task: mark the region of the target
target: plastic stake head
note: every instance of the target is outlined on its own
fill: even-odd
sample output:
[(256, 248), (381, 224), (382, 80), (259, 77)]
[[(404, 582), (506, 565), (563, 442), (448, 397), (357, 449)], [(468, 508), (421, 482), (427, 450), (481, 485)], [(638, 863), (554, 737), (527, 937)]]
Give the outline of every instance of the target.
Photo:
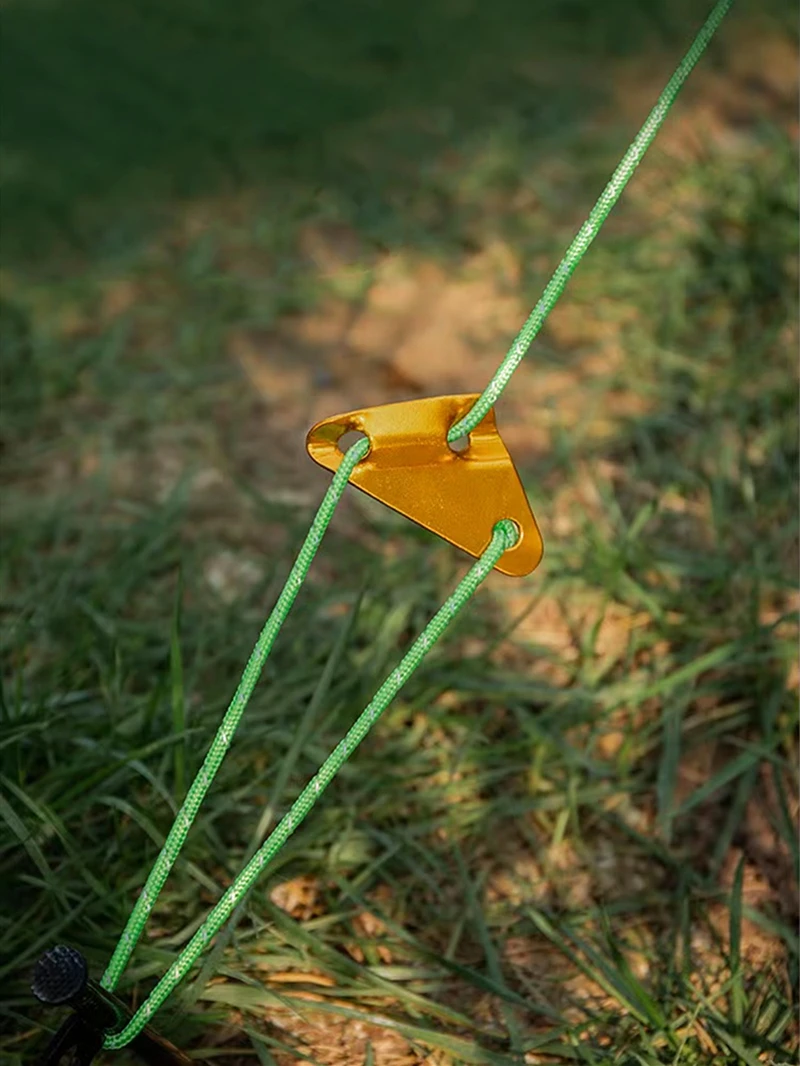
[(479, 394), (427, 398), (353, 411), (318, 422), (307, 434), (306, 448), (312, 459), (334, 473), (343, 459), (337, 443), (345, 433), (358, 430), (370, 439), (370, 451), (351, 473), (350, 482), (357, 488), (477, 558), (490, 544), (494, 525), (503, 518), (514, 520), (521, 535), (515, 546), (505, 552), (494, 568), (512, 577), (532, 573), (542, 558), (544, 545), (516, 468), (498, 432), (492, 408), (470, 434), (467, 448), (456, 452), (446, 440), (448, 429), (471, 409)]
[(82, 954), (74, 949), (63, 945), (59, 945), (45, 952), (38, 960), (35, 966), (31, 988), (35, 996), (40, 1002), (51, 1005), (66, 1005), (76, 999), (85, 989), (88, 978), (88, 969), (86, 961)]

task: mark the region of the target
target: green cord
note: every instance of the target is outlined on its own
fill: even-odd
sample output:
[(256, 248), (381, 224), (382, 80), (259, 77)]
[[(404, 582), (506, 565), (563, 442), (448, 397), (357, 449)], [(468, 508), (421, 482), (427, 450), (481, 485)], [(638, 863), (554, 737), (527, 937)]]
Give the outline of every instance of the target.
[[(448, 626), (507, 549), (517, 541), (516, 526), (506, 518), (495, 525), (491, 543), (415, 643), (250, 862), (228, 888), (195, 935), (121, 1033), (106, 1036), (104, 1048), (119, 1049), (133, 1040), (189, 971), (261, 873), (301, 823), (330, 782)], [(191, 826), (226, 753), (280, 629), (293, 604), (355, 466), (369, 451), (369, 440), (360, 440), (347, 451), (325, 496), (279, 598), (255, 646), (229, 708), (129, 918), (101, 982), (106, 989), (113, 991), (140, 937), (150, 913), (179, 854)], [(734, 0), (719, 0), (562, 260), (539, 301), (491, 381), (469, 413), (452, 427), (446, 437), (450, 443), (472, 431), (496, 402), (657, 133), (679, 91)]]
[[(120, 1049), (136, 1036), (186, 975), (262, 872), (302, 822), (335, 776), (417, 668), (428, 651), (441, 636), (493, 568), (503, 553), (515, 544), (518, 536), (515, 523), (505, 518), (496, 524), (488, 547), (416, 640), (399, 665), (394, 669), (342, 740), (333, 751), (259, 850), (227, 889), (189, 943), (127, 1025), (120, 1033), (105, 1037), (104, 1048)], [(151, 899), (146, 909), (141, 910), (138, 922), (131, 934), (134, 943), (140, 934), (152, 903)], [(212, 748), (220, 746), (219, 763), (229, 740), (220, 742), (219, 733)], [(167, 870), (174, 860), (176, 851), (168, 861)]]
[(734, 0), (719, 0), (659, 98), (585, 222), (572, 242), (531, 314), (525, 323), (491, 381), (469, 412), (451, 427), (446, 438), (451, 443), (471, 432), (495, 404), (564, 290), (572, 274), (611, 211), (664, 121), (678, 93), (732, 4)]
[(345, 455), (327, 491), (278, 600), (261, 633), (244, 671), (240, 682), (201, 768), (191, 786), (128, 921), (101, 981), (106, 990), (114, 989), (138, 941), (150, 912), (181, 850), (195, 817), (232, 741), (233, 737), (279, 631), (291, 609), (354, 468), (369, 450), (369, 440), (363, 439), (356, 442)]

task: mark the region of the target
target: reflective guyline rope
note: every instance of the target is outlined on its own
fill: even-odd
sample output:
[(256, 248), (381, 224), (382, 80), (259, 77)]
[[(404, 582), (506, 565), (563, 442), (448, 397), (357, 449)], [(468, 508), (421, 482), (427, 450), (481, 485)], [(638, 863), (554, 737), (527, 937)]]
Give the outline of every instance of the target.
[[(419, 637), (250, 862), (233, 881), (184, 950), (121, 1032), (107, 1036), (103, 1045), (110, 1049), (122, 1048), (138, 1034), (195, 963), (265, 867), (272, 860), (312, 808), (318, 798), (454, 618), (471, 597), (505, 551), (515, 545), (518, 531), (510, 520), (497, 521), (488, 547)], [(238, 687), (199, 772), (191, 786), (126, 925), (101, 982), (106, 989), (113, 990), (129, 960), (154, 905), (177, 858), (196, 815), (226, 753), (277, 636), (295, 600), (353, 470), (369, 451), (369, 440), (360, 440), (348, 450), (335, 474), (277, 602), (253, 650)], [(496, 402), (624, 188), (664, 120), (678, 92), (734, 1), (719, 0), (559, 265), (549, 284), (489, 385), (468, 414), (450, 428), (446, 438), (452, 442), (472, 431)]]
[[(473, 595), (504, 552), (516, 543), (517, 532), (513, 522), (501, 519), (496, 525), (488, 548), (472, 567), (451, 596), (426, 627), (342, 740), (333, 751), (259, 850), (222, 896), (192, 939), (121, 1033), (106, 1038), (104, 1047), (121, 1048), (137, 1035), (155, 1012), (185, 976), (216, 934), (228, 920), (240, 899), (247, 893), (266, 865), (273, 858), (304, 819), (328, 785), (419, 665), (429, 649), (440, 637), (453, 619)], [(130, 930), (134, 944), (141, 931), (153, 900), (148, 896), (142, 909), (138, 927)], [(220, 746), (219, 762), (228, 744), (217, 735), (214, 747)], [(164, 861), (170, 865), (175, 861), (172, 857)], [(107, 973), (102, 981), (109, 987)]]
[(448, 431), (447, 440), (451, 443), (473, 430), (499, 398), (566, 286), (567, 282), (611, 211), (657, 133), (681, 88), (732, 5), (733, 0), (719, 0), (662, 93), (638, 134), (628, 149), (586, 221), (572, 242), (534, 309), (517, 336), (498, 370), (471, 410)]
[[(136, 945), (148, 916), (179, 854), (194, 819), (228, 749), (280, 629), (294, 603), (354, 467), (369, 451), (369, 442), (363, 439), (356, 442), (345, 455), (324, 497), (282, 591), (261, 633), (245, 668), (241, 680), (199, 772), (196, 776), (177, 815), (161, 851), (140, 894), (101, 981), (102, 986), (110, 991), (114, 989)], [(132, 1030), (129, 1039), (136, 1035)], [(126, 1041), (113, 1046), (123, 1046)]]

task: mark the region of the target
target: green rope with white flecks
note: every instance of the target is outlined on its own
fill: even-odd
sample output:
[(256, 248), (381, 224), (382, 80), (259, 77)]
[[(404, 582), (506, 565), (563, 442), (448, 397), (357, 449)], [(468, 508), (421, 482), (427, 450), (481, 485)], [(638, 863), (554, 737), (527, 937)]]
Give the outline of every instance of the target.
[(324, 497), (282, 591), (261, 633), (245, 668), (241, 680), (203, 763), (190, 788), (159, 855), (141, 892), (101, 981), (106, 990), (114, 989), (138, 941), (150, 912), (181, 850), (193, 821), (232, 741), (234, 735), (277, 636), (300, 590), (354, 467), (369, 451), (369, 442), (362, 438), (352, 446), (344, 457)]
[[(105, 1048), (119, 1048), (128, 1043), (141, 1029), (185, 976), (216, 934), (228, 920), (237, 904), (249, 890), (264, 868), (276, 855), (309, 812), (335, 776), (419, 665), (429, 649), (441, 636), (458, 613), (472, 596), (505, 551), (516, 543), (518, 534), (514, 523), (506, 518), (496, 524), (489, 546), (459, 584), (454, 592), (425, 628), (341, 741), (328, 757), (263, 845), (228, 888), (192, 939), (121, 1033), (105, 1039)], [(143, 909), (136, 935), (140, 933), (152, 900), (148, 900), (147, 910)]]
[(446, 439), (452, 443), (472, 431), (496, 403), (566, 286), (575, 269), (602, 226), (656, 135), (681, 88), (734, 1), (719, 0), (668, 83), (635, 139), (631, 144), (590, 214), (573, 240), (535, 307), (512, 344), (506, 356), (490, 382), (468, 413), (451, 427)]
[[(490, 544), (417, 640), (254, 857), (231, 884), (186, 947), (122, 1031), (105, 1036), (104, 1047), (111, 1049), (121, 1048), (134, 1039), (192, 967), (263, 870), (277, 854), (378, 718), (503, 554), (516, 543), (518, 533), (513, 522), (503, 518), (495, 525)], [(369, 453), (369, 440), (359, 440), (343, 457), (284, 587), (250, 657), (238, 687), (201, 768), (190, 789), (131, 914), (101, 982), (106, 989), (113, 991), (140, 937), (150, 913), (179, 854), (196, 814), (221, 764), (280, 629), (293, 604), (355, 466)], [(662, 124), (679, 91), (734, 0), (719, 0), (637, 135), (588, 218), (576, 236), (499, 369), (471, 410), (448, 430), (447, 439), (451, 443), (472, 431), (496, 402), (645, 153)]]

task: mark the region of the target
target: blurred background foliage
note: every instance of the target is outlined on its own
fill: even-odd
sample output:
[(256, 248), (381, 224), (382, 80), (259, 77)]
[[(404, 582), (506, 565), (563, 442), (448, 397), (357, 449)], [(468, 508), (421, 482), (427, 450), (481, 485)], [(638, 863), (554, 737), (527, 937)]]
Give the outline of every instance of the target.
[[(0, 9), (0, 465), (2, 469), (0, 812), (1, 1054), (11, 1065), (30, 1061), (58, 1020), (36, 1009), (27, 986), (36, 955), (53, 942), (75, 943), (101, 973), (328, 481), (303, 453), (304, 433), (317, 418), (365, 405), (483, 387), (707, 12), (694, 1), (468, 0), (237, 3), (7, 0)], [(250, 898), (240, 922), (157, 1019), (160, 1029), (204, 1059), (268, 1063), (743, 1063), (792, 1061), (797, 1052), (797, 12), (781, 0), (739, 0), (684, 90), (669, 120), (498, 406), (498, 418), (546, 539), (542, 568), (521, 582), (494, 577), (409, 685)], [(121, 987), (133, 1003), (145, 994), (468, 565), (463, 555), (352, 492), (341, 505), (243, 724)]]

